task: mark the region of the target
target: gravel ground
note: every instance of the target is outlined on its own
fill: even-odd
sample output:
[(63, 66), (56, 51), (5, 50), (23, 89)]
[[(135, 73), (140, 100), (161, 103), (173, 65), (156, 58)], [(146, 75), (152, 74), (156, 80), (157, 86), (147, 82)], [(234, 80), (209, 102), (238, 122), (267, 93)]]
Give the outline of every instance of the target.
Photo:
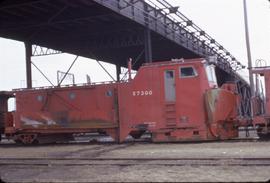
[(164, 166), (129, 166), (125, 167), (111, 166), (84, 166), (82, 167), (64, 167), (30, 168), (17, 169), (19, 168), (7, 168), (1, 171), (2, 180), (10, 182), (219, 182), (225, 182), (223, 181), (232, 182), (234, 181), (239, 182), (260, 182), (269, 180), (269, 175), (270, 167), (239, 167), (235, 166), (231, 167), (210, 167), (172, 166), (168, 167)]
[(10, 145), (0, 146), (0, 158), (16, 157), (18, 158), (25, 157), (60, 157), (64, 158), (75, 157), (87, 157), (91, 158), (96, 157), (111, 157), (118, 158), (116, 157), (129, 158), (141, 158), (139, 157), (149, 158), (153, 157), (158, 158), (164, 158), (168, 157), (173, 158), (184, 158), (229, 157), (237, 157), (241, 158), (248, 157), (270, 157), (270, 142), (211, 142), (207, 143), (186, 143), (182, 144), (172, 143), (162, 143), (158, 144), (144, 143), (138, 143), (114, 144), (94, 145), (85, 143), (83, 144), (57, 144), (51, 145), (31, 146), (27, 147), (21, 146), (8, 146)]
[[(26, 167), (14, 166), (4, 166), (0, 164), (0, 175), (3, 180), (9, 182), (135, 182), (146, 182), (150, 181), (167, 182), (194, 182), (239, 181), (245, 182), (248, 181), (266, 181), (270, 179), (270, 166), (220, 166), (176, 166), (154, 165), (133, 165), (129, 166), (103, 165), (63, 166), (59, 165), (45, 166), (30, 166)], [(187, 158), (211, 158), (216, 157), (218, 158), (227, 157), (235, 158), (252, 157), (261, 158), (259, 157), (270, 158), (270, 142), (213, 142), (209, 143), (164, 143), (158, 144), (144, 143), (110, 144), (97, 145), (89, 144), (65, 144), (45, 145), (33, 147), (29, 147), (6, 145), (0, 146), (0, 158), (9, 158), (13, 157), (20, 158), (34, 157), (69, 158), (103, 158), (101, 157), (114, 158), (120, 157), (129, 158)]]

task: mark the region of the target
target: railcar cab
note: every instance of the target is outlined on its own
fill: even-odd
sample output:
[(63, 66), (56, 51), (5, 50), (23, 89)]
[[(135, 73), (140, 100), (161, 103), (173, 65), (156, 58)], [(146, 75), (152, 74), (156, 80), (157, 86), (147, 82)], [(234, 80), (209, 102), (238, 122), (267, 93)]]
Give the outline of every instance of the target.
[[(225, 89), (220, 89), (217, 77), (215, 71), (215, 66), (205, 61), (202, 57), (201, 59), (175, 59), (171, 61), (150, 63), (144, 64), (138, 71), (134, 79), (124, 86), (120, 87), (119, 95), (121, 130), (127, 132), (126, 127), (131, 126), (136, 127), (137, 126), (148, 125), (148, 129), (152, 134), (152, 140), (157, 142), (160, 141), (186, 141), (216, 139), (224, 139), (236, 136), (234, 128), (231, 132), (232, 124), (228, 128), (229, 134), (222, 129), (211, 129), (211, 126), (217, 126), (216, 121), (225, 121), (229, 118), (232, 119), (233, 112), (235, 109), (235, 96), (233, 92), (225, 92)], [(226, 110), (221, 109), (222, 105), (226, 105)], [(224, 84), (222, 80), (220, 84)]]
[[(216, 75), (216, 66), (212, 63), (205, 62), (207, 61), (203, 59), (194, 59), (186, 60), (184, 63), (183, 59), (174, 59), (171, 61), (176, 62), (183, 61), (179, 63), (179, 79), (196, 79), (200, 80), (204, 82), (204, 81), (206, 77), (207, 82), (203, 84), (205, 84), (210, 88), (219, 88)], [(167, 75), (172, 77), (173, 76), (172, 71), (168, 71)]]

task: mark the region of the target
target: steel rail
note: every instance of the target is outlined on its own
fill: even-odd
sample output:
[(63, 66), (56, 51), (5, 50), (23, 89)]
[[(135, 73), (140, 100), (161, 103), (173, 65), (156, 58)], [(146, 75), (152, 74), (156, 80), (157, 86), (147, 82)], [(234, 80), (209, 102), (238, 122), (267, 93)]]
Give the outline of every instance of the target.
[(22, 158), (12, 157), (2, 157), (1, 156), (0, 161), (8, 160), (6, 161), (27, 161), (46, 160), (56, 161), (69, 160), (79, 160), (98, 161), (188, 161), (192, 160), (197, 161), (195, 160), (208, 161), (228, 160), (231, 161), (235, 160), (238, 161), (270, 161), (270, 157), (209, 157), (203, 158), (185, 157), (180, 158), (182, 157), (176, 158), (178, 157), (165, 158), (167, 157), (153, 158), (144, 157), (138, 158), (130, 158), (122, 157), (118, 158), (102, 157), (96, 157), (92, 158), (84, 157), (64, 157), (66, 158), (60, 157), (26, 157)]
[(0, 158), (0, 167), (9, 166), (59, 166), (101, 166), (105, 165), (118, 166), (126, 166), (143, 165), (147, 165), (152, 166), (150, 165), (169, 166), (195, 166), (193, 165), (200, 166), (270, 166), (270, 158), (261, 158), (256, 157), (252, 158)]
[[(75, 145), (91, 145), (95, 144), (100, 145), (116, 145), (117, 143), (113, 141), (104, 141), (103, 142), (101, 138), (101, 141), (93, 142), (89, 141), (92, 140), (89, 138), (94, 137), (100, 137), (102, 138), (102, 136), (96, 135), (98, 136), (93, 135), (95, 136), (89, 135), (91, 136), (83, 137), (79, 137), (77, 138), (82, 138), (72, 141), (62, 142), (43, 144), (39, 144), (27, 146), (26, 147), (42, 147), (53, 146), (58, 145), (56, 146), (61, 146), (70, 145), (68, 146)], [(233, 139), (223, 140), (222, 143), (228, 143), (247, 142), (254, 142), (258, 143), (263, 142), (265, 141), (259, 141), (261, 140), (257, 137), (253, 137), (249, 138), (243, 138)], [(151, 142), (151, 139), (146, 137), (146, 138), (134, 140), (132, 141), (128, 141), (122, 144), (132, 145), (135, 144), (163, 144), (167, 142), (154, 142), (156, 143)], [(11, 142), (1, 143), (0, 141), (0, 147), (24, 147), (22, 144), (16, 144), (15, 142)], [(190, 144), (195, 143), (211, 143), (220, 142), (220, 140), (210, 140), (206, 141), (203, 141), (199, 142), (193, 141), (195, 142), (189, 141), (191, 142), (182, 142), (183, 143), (187, 144), (188, 143)], [(181, 144), (181, 142), (175, 142), (170, 142), (173, 144), (177, 144), (177, 143)], [(243, 131), (245, 130), (240, 130)], [(0, 159), (1, 161), (1, 157)]]

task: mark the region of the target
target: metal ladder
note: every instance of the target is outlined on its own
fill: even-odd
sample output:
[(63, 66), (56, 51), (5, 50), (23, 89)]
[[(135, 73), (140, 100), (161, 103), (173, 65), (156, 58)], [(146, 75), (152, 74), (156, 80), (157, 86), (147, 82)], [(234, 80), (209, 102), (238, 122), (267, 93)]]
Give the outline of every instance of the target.
[(165, 113), (166, 127), (169, 128), (175, 128), (176, 126), (176, 112), (175, 105), (177, 105), (173, 102), (171, 103), (166, 103), (165, 106)]

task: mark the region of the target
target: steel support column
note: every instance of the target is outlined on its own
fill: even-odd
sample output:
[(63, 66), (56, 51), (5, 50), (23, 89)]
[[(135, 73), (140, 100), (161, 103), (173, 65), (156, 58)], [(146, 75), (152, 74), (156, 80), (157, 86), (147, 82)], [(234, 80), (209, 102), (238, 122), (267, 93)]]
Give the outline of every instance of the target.
[(26, 65), (26, 80), (27, 88), (32, 88), (32, 73), (31, 64), (32, 48), (32, 44), (28, 42), (23, 43), (25, 44), (25, 49)]
[(145, 28), (144, 35), (144, 39), (145, 55), (145, 62), (149, 62), (148, 63), (152, 62), (152, 49), (151, 34), (151, 30), (149, 28)]
[(117, 81), (120, 81), (121, 68), (120, 64), (117, 64), (116, 67), (116, 71)]

